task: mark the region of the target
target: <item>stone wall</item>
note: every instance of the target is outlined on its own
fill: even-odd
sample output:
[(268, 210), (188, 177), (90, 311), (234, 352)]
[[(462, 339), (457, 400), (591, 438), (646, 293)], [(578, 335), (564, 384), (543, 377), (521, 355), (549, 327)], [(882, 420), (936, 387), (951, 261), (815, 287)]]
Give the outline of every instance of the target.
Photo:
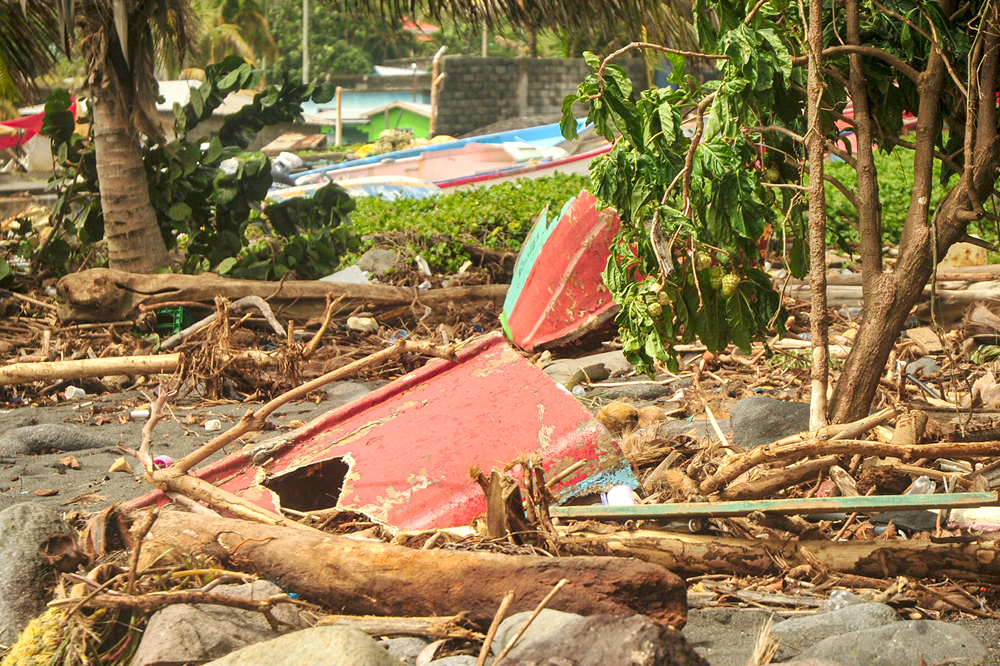
[[(576, 91), (578, 85), (592, 69), (581, 59), (486, 58), (466, 56), (448, 56), (443, 59), (443, 70), (447, 75), (439, 90), (436, 133), (460, 136), (504, 119), (522, 116), (541, 116), (561, 113), (561, 105), (565, 96)], [(638, 89), (645, 89), (645, 71), (643, 61), (637, 58), (624, 58), (617, 63), (623, 66)], [(586, 112), (580, 107), (578, 116)]]

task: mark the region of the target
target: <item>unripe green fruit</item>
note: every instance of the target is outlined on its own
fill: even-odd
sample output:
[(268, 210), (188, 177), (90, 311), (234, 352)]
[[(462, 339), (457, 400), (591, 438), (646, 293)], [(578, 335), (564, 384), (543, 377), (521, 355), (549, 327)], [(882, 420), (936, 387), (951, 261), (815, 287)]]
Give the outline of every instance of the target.
[(661, 291), (657, 296), (657, 303), (662, 307), (666, 307), (672, 305), (672, 299), (669, 294), (665, 291)]
[(707, 253), (703, 252), (699, 252), (696, 256), (696, 264), (697, 269), (702, 270), (709, 268), (712, 264), (712, 257)]
[(736, 293), (741, 278), (735, 274), (727, 274), (722, 279), (722, 283), (720, 289), (720, 293), (724, 298), (728, 298), (732, 296)]
[(724, 274), (711, 274), (710, 277), (710, 283), (713, 288), (717, 290), (721, 289), (723, 284)]
[(654, 318), (658, 318), (662, 316), (663, 312), (663, 307), (657, 302), (653, 302), (648, 305), (648, 311), (650, 315)]
[(721, 266), (712, 266), (708, 268), (709, 275), (713, 278), (717, 277), (721, 279), (725, 274), (725, 269)]

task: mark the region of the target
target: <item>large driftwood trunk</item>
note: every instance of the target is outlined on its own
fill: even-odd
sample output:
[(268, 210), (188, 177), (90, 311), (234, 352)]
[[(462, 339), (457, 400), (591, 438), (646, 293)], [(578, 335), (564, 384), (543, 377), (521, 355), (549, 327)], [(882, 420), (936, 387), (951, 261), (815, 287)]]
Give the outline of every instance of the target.
[(634, 557), (659, 564), (683, 575), (720, 574), (763, 576), (783, 573), (779, 561), (790, 568), (802, 564), (818, 564), (829, 571), (875, 578), (890, 578), (901, 575), (917, 578), (945, 578), (991, 582), (1000, 581), (1000, 560), (997, 556), (997, 541), (988, 541), (959, 544), (938, 544), (927, 541), (788, 541), (726, 538), (709, 535), (667, 533), (647, 530), (609, 534), (577, 533), (565, 537), (566, 541), (585, 547), (592, 553)]
[[(427, 290), (420, 292), (381, 284), (350, 284), (316, 281), (287, 281), (280, 285), (275, 282), (230, 279), (210, 274), (195, 276), (170, 274), (138, 275), (105, 269), (91, 269), (65, 276), (57, 285), (58, 315), (63, 322), (94, 322), (117, 321), (130, 318), (140, 306), (153, 307), (159, 304), (175, 302), (199, 302), (213, 308), (215, 296), (221, 296), (233, 300), (253, 295), (266, 299), (276, 314), (301, 321), (324, 314), (327, 295), (344, 298), (336, 315), (345, 315), (359, 308), (378, 316), (405, 321), (419, 319), (429, 324), (460, 317), (462, 312), (472, 313), (482, 306), (499, 313), (508, 285), (486, 285)], [(432, 310), (425, 319), (425, 306)]]
[(585, 614), (647, 615), (658, 621), (679, 628), (686, 624), (686, 591), (684, 581), (660, 565), (630, 559), (607, 557), (552, 558), (537, 556), (516, 556), (457, 550), (418, 550), (387, 544), (195, 514), (168, 511), (160, 514), (145, 541), (141, 555), (147, 563), (171, 550), (176, 553), (206, 553), (228, 566), (256, 573), (265, 579), (278, 580), (287, 589), (346, 614), (414, 616), (452, 615), (464, 612), (476, 623), (488, 624), (508, 589), (516, 591), (510, 613), (531, 610), (563, 577), (570, 581), (548, 604), (549, 608)]

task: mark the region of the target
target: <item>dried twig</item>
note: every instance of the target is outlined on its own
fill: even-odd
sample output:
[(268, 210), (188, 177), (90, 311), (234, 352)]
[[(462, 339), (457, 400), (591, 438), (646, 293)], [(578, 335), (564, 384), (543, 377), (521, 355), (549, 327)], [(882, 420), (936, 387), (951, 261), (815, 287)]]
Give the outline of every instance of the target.
[[(209, 604), (220, 605), (262, 613), (273, 629), (279, 630), (282, 623), (270, 611), (277, 604), (297, 604), (286, 594), (282, 593), (258, 600), (250, 599), (194, 590), (180, 591), (154, 592), (139, 595), (123, 594), (100, 594), (80, 605), (86, 608), (103, 608), (135, 611), (149, 615), (164, 606), (174, 604)], [(59, 599), (49, 602), (49, 607), (72, 605), (77, 603), (78, 599)]]
[(504, 618), (509, 607), (515, 596), (515, 590), (510, 590), (505, 595), (492, 621), (487, 633), (477, 661), (477, 666), (484, 666), (491, 649), (491, 644), (496, 634), (500, 624)]
[[(230, 304), (230, 309), (233, 313), (237, 313), (251, 306), (256, 307), (262, 314), (274, 331), (284, 338), (286, 331), (277, 320), (270, 307), (265, 300), (258, 296), (246, 296)], [(218, 311), (210, 315), (163, 341), (160, 346), (160, 350), (170, 350), (195, 333), (207, 327), (219, 318)]]
[(528, 628), (559, 590), (566, 585), (569, 581), (564, 578), (557, 583), (553, 588), (539, 603), (533, 612), (519, 630), (505, 646), (494, 662), (494, 666), (498, 665), (507, 655), (513, 648)]

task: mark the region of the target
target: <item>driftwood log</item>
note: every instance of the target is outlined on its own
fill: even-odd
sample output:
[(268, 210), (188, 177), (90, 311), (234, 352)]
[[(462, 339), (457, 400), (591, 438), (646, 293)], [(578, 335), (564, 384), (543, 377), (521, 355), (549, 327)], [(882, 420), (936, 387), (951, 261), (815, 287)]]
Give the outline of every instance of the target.
[(987, 582), (1000, 582), (1000, 557), (997, 549), (1000, 543), (991, 540), (965, 543), (935, 543), (928, 541), (888, 541), (866, 540), (840, 542), (824, 541), (792, 541), (728, 538), (711, 535), (669, 533), (648, 530), (606, 534), (575, 532), (564, 537), (564, 542), (586, 547), (592, 553), (637, 558), (661, 565), (685, 576), (722, 573), (747, 576), (773, 575), (802, 564), (810, 564), (834, 572), (877, 578), (892, 578), (899, 575), (917, 578), (972, 580)]
[[(992, 281), (971, 285), (960, 281), (938, 282), (935, 300), (935, 316), (943, 320), (944, 325), (952, 325), (962, 320), (963, 313), (974, 303), (984, 303), (990, 307), (1000, 307), (1000, 282)], [(831, 282), (827, 289), (828, 304), (829, 308), (859, 307), (863, 304), (862, 286)], [(922, 293), (915, 314), (921, 322), (930, 322), (931, 287), (927, 285)], [(809, 300), (809, 284), (805, 283), (786, 286), (785, 295), (801, 300)]]
[(140, 567), (171, 551), (178, 554), (205, 553), (232, 568), (251, 571), (266, 579), (282, 581), (282, 585), (306, 599), (351, 614), (418, 616), (451, 615), (463, 612), (474, 622), (486, 628), (508, 589), (516, 591), (510, 613), (532, 610), (563, 577), (571, 582), (549, 603), (550, 608), (584, 614), (647, 615), (658, 621), (679, 628), (685, 624), (687, 611), (685, 583), (679, 577), (659, 565), (624, 558), (602, 557), (557, 558), (450, 550), (417, 550), (383, 543), (175, 511), (161, 512), (144, 542)]
[(325, 314), (328, 294), (343, 299), (335, 316), (343, 316), (358, 308), (389, 320), (411, 321), (424, 318), (427, 307), (431, 311), (423, 321), (428, 324), (459, 318), (462, 312), (473, 312), (482, 307), (499, 312), (506, 294), (507, 285), (484, 285), (419, 291), (379, 284), (350, 284), (316, 281), (286, 281), (282, 283), (224, 278), (213, 274), (202, 274), (197, 276), (170, 274), (139, 275), (106, 269), (91, 269), (65, 276), (57, 285), (58, 314), (62, 322), (77, 323), (118, 321), (130, 318), (141, 306), (149, 308), (165, 303), (198, 302), (212, 308), (217, 295), (233, 300), (256, 295), (266, 300), (277, 315), (302, 321)]

